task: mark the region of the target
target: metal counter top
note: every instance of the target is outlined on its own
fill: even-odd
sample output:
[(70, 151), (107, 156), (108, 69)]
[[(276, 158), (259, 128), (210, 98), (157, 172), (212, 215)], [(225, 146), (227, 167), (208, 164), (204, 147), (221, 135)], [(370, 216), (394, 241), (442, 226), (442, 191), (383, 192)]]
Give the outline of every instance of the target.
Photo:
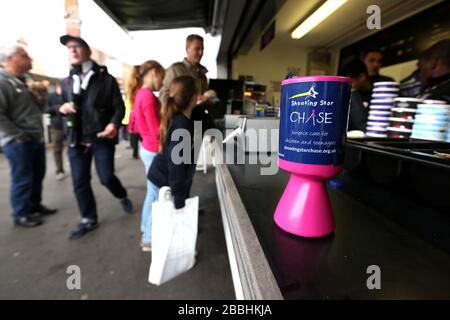
[[(288, 234), (276, 226), (273, 219), (273, 213), (289, 178), (289, 174), (280, 170), (276, 176), (260, 176), (260, 165), (217, 165), (216, 171), (229, 171), (243, 206), (240, 210), (245, 212), (251, 222), (256, 236), (281, 293), (284, 299), (450, 299), (450, 255), (415, 236), (357, 200), (337, 190), (329, 191), (336, 218), (336, 231), (334, 235), (321, 239), (307, 239)], [(367, 268), (372, 265), (380, 266), (381, 273), (381, 290), (369, 290), (366, 283), (371, 274), (367, 274)], [(252, 252), (247, 252), (251, 259)], [(222, 194), (221, 202), (225, 201)]]

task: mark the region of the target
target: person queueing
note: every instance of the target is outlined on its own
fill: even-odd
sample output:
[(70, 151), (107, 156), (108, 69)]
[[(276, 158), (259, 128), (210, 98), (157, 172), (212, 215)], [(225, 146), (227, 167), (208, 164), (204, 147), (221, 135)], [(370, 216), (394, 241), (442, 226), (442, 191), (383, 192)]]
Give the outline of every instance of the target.
[(139, 81), (139, 65), (136, 65), (131, 68), (131, 71), (128, 77), (125, 92), (125, 116), (122, 121), (122, 124), (126, 124), (127, 133), (130, 141), (130, 146), (126, 148), (132, 150), (132, 159), (139, 159), (139, 135), (135, 131), (134, 126), (133, 119), (131, 119), (131, 114), (133, 111), (133, 102), (131, 98), (136, 96), (136, 92), (140, 89), (137, 84)]
[[(210, 115), (201, 101), (203, 100), (202, 94), (208, 90), (208, 79), (206, 75), (208, 73), (208, 69), (200, 63), (204, 53), (204, 38), (196, 34), (192, 34), (187, 36), (185, 44), (186, 56), (182, 61), (172, 64), (166, 71), (166, 73), (160, 93), (160, 97), (161, 101), (164, 101), (169, 90), (170, 85), (175, 78), (182, 76), (190, 76), (194, 78), (197, 90), (197, 103), (196, 108), (193, 109), (191, 118), (195, 121), (201, 121), (202, 127), (202, 136), (207, 130), (215, 127), (214, 122)], [(204, 208), (200, 204), (199, 214), (203, 215), (205, 212)]]
[(24, 48), (17, 44), (0, 45), (0, 64), (4, 66), (0, 70), (0, 144), (8, 160), (11, 172), (11, 181), (10, 198), (12, 209), (12, 217), (16, 225), (23, 227), (35, 227), (42, 224), (42, 219), (32, 214), (48, 215), (56, 213), (57, 209), (50, 209), (41, 204), (42, 196), (42, 185), (46, 169), (46, 161), (42, 117), (45, 106), (45, 93), (34, 91), (26, 85), (26, 73), (32, 69), (32, 60)]
[(69, 58), (71, 66), (70, 76), (63, 81), (63, 94), (65, 103), (60, 107), (59, 111), (66, 116), (67, 133), (69, 148), (68, 152), (74, 191), (81, 214), (81, 222), (70, 232), (69, 239), (75, 239), (98, 227), (97, 207), (91, 184), (91, 164), (93, 158), (100, 181), (116, 198), (120, 199), (120, 203), (124, 212), (129, 214), (133, 213), (133, 205), (127, 194), (126, 190), (114, 172), (114, 162), (115, 146), (118, 141), (117, 131), (124, 116), (124, 105), (118, 84), (115, 78), (107, 72), (106, 67), (100, 66), (90, 58), (91, 50), (87, 43), (80, 37), (65, 35), (60, 38), (60, 42), (68, 48)]
[[(207, 68), (200, 63), (204, 53), (204, 38), (196, 34), (191, 34), (186, 39), (186, 57), (181, 62), (177, 62), (171, 65), (166, 71), (166, 73), (160, 93), (160, 98), (163, 102), (168, 92), (171, 82), (176, 78), (184, 75), (191, 76), (195, 79), (198, 93), (197, 100), (197, 106), (192, 113), (192, 119), (196, 121), (201, 121), (203, 135), (209, 128), (214, 128), (214, 124), (213, 120), (202, 103), (203, 98), (202, 94), (208, 90)], [(203, 208), (199, 210), (203, 213)]]
[[(142, 139), (140, 151), (140, 157), (144, 165), (146, 175), (159, 149), (160, 110), (161, 106), (160, 102), (153, 92), (161, 89), (165, 71), (163, 67), (156, 61), (150, 60), (141, 65), (139, 71), (139, 80), (136, 84), (137, 90), (131, 90), (131, 92), (135, 92), (135, 96), (131, 95), (130, 99), (133, 103), (132, 120), (138, 133)], [(151, 225), (152, 220), (151, 216), (152, 204), (158, 197), (158, 189), (148, 180), (146, 197), (142, 209), (141, 224), (140, 229), (142, 234), (141, 247), (144, 252), (151, 251)]]
[(177, 62), (173, 64), (166, 70), (166, 74), (163, 83), (160, 94), (161, 101), (163, 102), (169, 90), (170, 85), (174, 79), (180, 76), (187, 75), (194, 77), (199, 95), (208, 90), (208, 80), (206, 76), (208, 69), (200, 63), (204, 53), (204, 38), (193, 33), (186, 38), (186, 57), (181, 62)]
[[(195, 171), (194, 154), (194, 120), (192, 120), (192, 112), (196, 104), (197, 96), (197, 92), (195, 80), (190, 76), (182, 76), (173, 80), (163, 104), (161, 111), (161, 124), (159, 133), (160, 151), (153, 161), (147, 176), (150, 183), (154, 185), (155, 190), (165, 186), (170, 186), (174, 201), (175, 209), (181, 213), (189, 196)], [(182, 139), (174, 139), (179, 132)]]
[(127, 129), (129, 134), (130, 146), (132, 150), (132, 159), (139, 159), (139, 143), (141, 139), (137, 131), (135, 120), (132, 116), (133, 112), (134, 104), (134, 99), (138, 90), (140, 89), (141, 84), (141, 80), (139, 75), (140, 65), (134, 65), (131, 70), (127, 83), (126, 88), (126, 100), (125, 98), (126, 115), (124, 119), (128, 117), (128, 124)]

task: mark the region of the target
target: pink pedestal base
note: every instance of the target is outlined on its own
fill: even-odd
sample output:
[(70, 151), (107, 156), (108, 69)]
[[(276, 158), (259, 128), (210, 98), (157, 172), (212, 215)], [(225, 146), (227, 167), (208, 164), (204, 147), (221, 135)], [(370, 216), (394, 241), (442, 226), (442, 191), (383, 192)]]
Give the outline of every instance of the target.
[(274, 215), (274, 219), (277, 225), (286, 232), (303, 237), (314, 238), (323, 237), (333, 233), (335, 229), (335, 223), (334, 216), (325, 183), (327, 179), (330, 179), (342, 171), (342, 166), (320, 165), (312, 165), (295, 163), (279, 159), (279, 167), (292, 173), (287, 186), (279, 202)]

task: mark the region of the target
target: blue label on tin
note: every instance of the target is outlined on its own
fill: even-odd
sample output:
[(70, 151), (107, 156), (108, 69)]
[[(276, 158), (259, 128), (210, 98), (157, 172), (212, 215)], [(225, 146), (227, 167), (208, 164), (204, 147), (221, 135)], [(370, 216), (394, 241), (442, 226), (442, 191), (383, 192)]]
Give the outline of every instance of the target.
[(343, 163), (344, 146), (348, 117), (351, 88), (351, 84), (344, 82), (320, 81), (318, 82), (303, 82), (286, 84), (282, 86), (281, 100), (280, 123), (279, 157), (284, 160), (298, 163), (328, 165), (339, 165)]

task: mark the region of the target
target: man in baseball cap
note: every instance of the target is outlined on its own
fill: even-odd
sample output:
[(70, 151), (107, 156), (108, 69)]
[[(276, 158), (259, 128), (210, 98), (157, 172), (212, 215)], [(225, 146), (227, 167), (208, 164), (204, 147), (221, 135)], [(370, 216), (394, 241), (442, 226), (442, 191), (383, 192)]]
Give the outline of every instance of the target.
[(80, 37), (69, 35), (64, 35), (60, 37), (60, 43), (66, 46), (68, 42), (72, 41), (76, 42), (82, 47), (86, 49), (90, 52), (91, 50), (89, 46), (85, 40)]
[(70, 233), (70, 238), (75, 239), (97, 228), (98, 220), (96, 203), (91, 184), (91, 161), (95, 161), (98, 176), (102, 184), (119, 200), (124, 212), (129, 214), (133, 213), (133, 206), (123, 185), (114, 172), (114, 161), (115, 145), (118, 141), (117, 132), (123, 118), (125, 109), (119, 87), (115, 78), (108, 72), (106, 67), (98, 65), (91, 57), (91, 51), (88, 44), (82, 38), (69, 35), (60, 36), (60, 42), (68, 48), (68, 56), (71, 66), (70, 75), (63, 82), (63, 93), (64, 103), (58, 111), (70, 118), (67, 122), (67, 133), (69, 145), (68, 152), (71, 168), (72, 180), (75, 194), (81, 214), (81, 221)]

